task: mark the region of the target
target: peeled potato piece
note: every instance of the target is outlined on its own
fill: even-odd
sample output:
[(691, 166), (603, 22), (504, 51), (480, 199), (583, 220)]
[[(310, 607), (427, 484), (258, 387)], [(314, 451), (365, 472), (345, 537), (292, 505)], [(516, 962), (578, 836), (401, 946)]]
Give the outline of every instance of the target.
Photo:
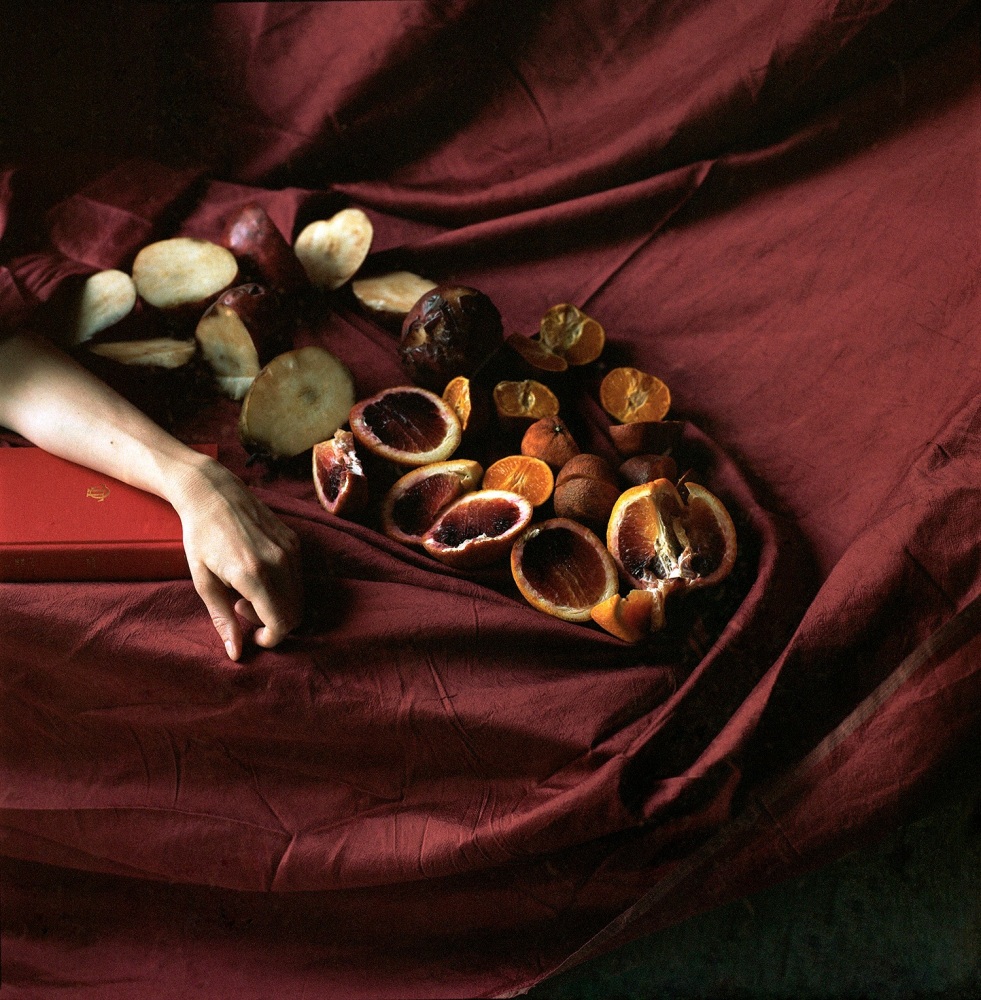
[(373, 227), (366, 214), (358, 209), (344, 209), (327, 220), (317, 220), (307, 225), (295, 239), (294, 250), (310, 281), (315, 287), (325, 290), (334, 290), (345, 284), (358, 270), (368, 254), (373, 236)]
[(227, 249), (209, 241), (184, 237), (177, 237), (149, 244), (138, 253), (134, 261), (132, 275), (138, 294), (144, 301), (158, 309), (169, 311), (202, 307), (235, 282), (238, 272), (238, 264), (234, 255)]
[(259, 372), (245, 396), (240, 414), (239, 431), (242, 442), (250, 451), (275, 459), (292, 457), (331, 437), (344, 424), (355, 401), (354, 384), (349, 370), (339, 359), (325, 349), (315, 346), (307, 346), (277, 356)]
[(94, 273), (86, 279), (75, 302), (70, 322), (70, 336), (72, 344), (78, 345), (86, 342), (94, 336), (119, 322), (131, 313), (137, 301), (136, 287), (131, 277), (122, 271), (110, 269)]
[(436, 283), (407, 271), (399, 271), (353, 281), (351, 285), (352, 291), (362, 307), (372, 313), (384, 316), (405, 316), (423, 295), (437, 287)]
[(137, 366), (153, 366), (171, 369), (180, 367), (189, 362), (196, 352), (195, 340), (181, 340), (170, 338), (153, 338), (146, 340), (137, 340), (101, 343), (90, 346), (89, 351), (94, 354), (123, 364)]

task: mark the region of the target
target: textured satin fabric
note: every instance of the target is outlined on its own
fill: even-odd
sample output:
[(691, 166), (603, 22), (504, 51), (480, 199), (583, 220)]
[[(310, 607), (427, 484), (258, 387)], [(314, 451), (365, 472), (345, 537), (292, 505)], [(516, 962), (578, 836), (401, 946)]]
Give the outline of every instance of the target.
[[(978, 168), (981, 139), (977, 10), (972, 4), (594, 3), (470, 3), (226, 4), (91, 25), (78, 36), (55, 19), (60, 57), (41, 60), (42, 90), (80, 111), (40, 107), (41, 122), (14, 133), (0, 179), (0, 329), (43, 318), (61, 284), (102, 267), (126, 267), (148, 239), (180, 233), (214, 239), (237, 206), (259, 200), (287, 235), (347, 204), (367, 210), (376, 232), (364, 274), (400, 268), (487, 291), (512, 331), (531, 334), (549, 305), (573, 301), (606, 327), (608, 364), (633, 364), (666, 380), (685, 432), (678, 454), (734, 513), (741, 553), (729, 582), (681, 605), (657, 642), (631, 648), (595, 628), (550, 619), (519, 600), (504, 573), (467, 577), (386, 539), (373, 526), (327, 516), (305, 474), (246, 465), (231, 402), (214, 403), (185, 382), (96, 369), (189, 441), (218, 441), (221, 458), (302, 536), (308, 599), (304, 625), (287, 643), (228, 665), (191, 583), (0, 585), (4, 984), (14, 990), (57, 984), (72, 996), (297, 996), (304, 990), (354, 997), (494, 996), (523, 989), (558, 967), (836, 856), (906, 816), (929, 796), (967, 773), (981, 700), (977, 663), (979, 548)], [(329, 347), (352, 368), (360, 397), (404, 380), (392, 337), (341, 294), (297, 338)], [(570, 418), (588, 449), (611, 453), (593, 374)], [(119, 61), (119, 91), (91, 53)], [(73, 38), (90, 56), (64, 61)], [(7, 120), (30, 120), (14, 96)]]

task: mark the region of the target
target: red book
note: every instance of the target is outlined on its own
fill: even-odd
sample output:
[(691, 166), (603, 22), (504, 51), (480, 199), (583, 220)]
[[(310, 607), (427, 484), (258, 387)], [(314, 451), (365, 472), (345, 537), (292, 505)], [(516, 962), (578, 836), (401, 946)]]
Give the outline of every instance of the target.
[[(156, 580), (189, 577), (189, 570), (183, 549), (181, 523), (173, 506), (156, 496), (33, 447), (0, 447), (0, 581), (104, 580)], [(215, 457), (217, 450), (214, 445), (194, 446)]]

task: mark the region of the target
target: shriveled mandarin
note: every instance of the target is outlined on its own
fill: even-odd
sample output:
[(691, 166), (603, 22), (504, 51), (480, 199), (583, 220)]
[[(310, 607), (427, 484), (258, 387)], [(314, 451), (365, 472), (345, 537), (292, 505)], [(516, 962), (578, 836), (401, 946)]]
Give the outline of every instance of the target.
[(621, 367), (610, 370), (602, 381), (599, 392), (601, 404), (607, 413), (623, 423), (630, 423), (662, 420), (669, 411), (671, 401), (670, 392), (666, 384), (655, 376), (631, 367)]
[(563, 620), (581, 622), (588, 621), (593, 607), (616, 593), (618, 580), (615, 563), (599, 537), (584, 525), (565, 518), (553, 518), (530, 527), (516, 541), (511, 552), (511, 569), (516, 585), (527, 601), (539, 610)]
[(558, 470), (580, 450), (566, 424), (557, 416), (541, 418), (531, 425), (523, 436), (520, 449), (522, 454), (541, 459), (553, 469)]
[(498, 382), (493, 391), (493, 397), (498, 416), (504, 420), (518, 420), (532, 422), (544, 417), (556, 416), (559, 411), (559, 401), (554, 392), (541, 382), (533, 379), (512, 381), (508, 380)]
[(551, 468), (542, 460), (531, 456), (521, 455), (510, 455), (495, 461), (484, 473), (482, 487), (488, 489), (505, 490), (520, 494), (528, 499), (532, 506), (537, 508), (546, 502), (552, 494), (554, 485), (554, 477)]
[(678, 448), (682, 438), (685, 422), (674, 420), (659, 420), (657, 421), (641, 421), (629, 424), (611, 424), (608, 430), (617, 453), (624, 459), (643, 454), (653, 454), (671, 452)]
[(569, 365), (576, 366), (588, 364), (599, 357), (605, 345), (605, 331), (601, 324), (571, 304), (560, 304), (551, 307), (541, 319), (539, 339), (543, 346), (565, 360)]

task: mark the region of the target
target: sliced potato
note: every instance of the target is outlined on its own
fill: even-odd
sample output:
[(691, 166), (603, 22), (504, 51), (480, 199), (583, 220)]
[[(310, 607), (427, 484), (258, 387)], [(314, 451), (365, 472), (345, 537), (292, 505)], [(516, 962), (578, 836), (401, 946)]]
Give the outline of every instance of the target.
[(325, 290), (335, 290), (351, 279), (361, 266), (369, 252), (373, 236), (373, 227), (366, 214), (361, 209), (343, 209), (328, 220), (318, 220), (310, 223), (300, 232), (294, 243), (294, 250), (310, 281), (315, 287)]
[(349, 370), (338, 358), (324, 348), (308, 346), (278, 355), (259, 372), (245, 396), (240, 414), (239, 431), (242, 442), (248, 450), (275, 459), (292, 457), (331, 437), (347, 420), (355, 400), (354, 383)]
[(196, 350), (195, 340), (182, 340), (162, 337), (145, 340), (133, 340), (93, 344), (88, 348), (91, 353), (126, 365), (141, 366), (152, 366), (170, 369), (181, 367), (192, 359)]
[(202, 307), (233, 284), (238, 274), (238, 263), (231, 251), (217, 244), (204, 240), (185, 237), (176, 237), (149, 244), (138, 253), (134, 261), (132, 275), (139, 297), (152, 306), (166, 311)]

